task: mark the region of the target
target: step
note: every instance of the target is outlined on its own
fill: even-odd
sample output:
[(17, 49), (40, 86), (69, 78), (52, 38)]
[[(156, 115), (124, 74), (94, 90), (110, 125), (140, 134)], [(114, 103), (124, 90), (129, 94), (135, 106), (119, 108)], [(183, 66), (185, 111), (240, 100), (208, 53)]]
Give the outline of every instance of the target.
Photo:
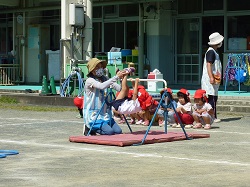
[(220, 100), (220, 98), (217, 102), (217, 105), (228, 105), (243, 106), (250, 106), (250, 99), (246, 100)]
[(62, 106), (74, 106), (74, 102), (73, 101), (74, 97), (62, 97), (59, 95), (54, 95), (42, 96), (36, 93), (22, 94), (24, 93), (0, 93), (0, 96), (7, 96), (16, 99), (19, 103), (26, 104), (43, 105)]
[(217, 105), (217, 111), (227, 112), (231, 112), (244, 113), (250, 113), (250, 106), (244, 106), (228, 105)]

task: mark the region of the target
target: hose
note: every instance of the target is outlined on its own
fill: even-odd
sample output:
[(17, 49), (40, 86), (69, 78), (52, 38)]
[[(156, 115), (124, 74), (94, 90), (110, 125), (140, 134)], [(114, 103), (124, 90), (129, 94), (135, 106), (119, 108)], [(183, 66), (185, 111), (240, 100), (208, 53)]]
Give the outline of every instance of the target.
[(78, 80), (79, 84), (78, 96), (80, 97), (83, 91), (83, 89), (84, 85), (83, 80), (79, 72), (75, 71), (73, 71), (66, 79), (63, 83), (60, 89), (60, 95), (61, 97), (65, 97), (70, 96), (70, 81), (73, 76), (77, 75)]
[(19, 152), (15, 150), (0, 150), (0, 158), (4, 158), (9, 155), (14, 155), (19, 154)]

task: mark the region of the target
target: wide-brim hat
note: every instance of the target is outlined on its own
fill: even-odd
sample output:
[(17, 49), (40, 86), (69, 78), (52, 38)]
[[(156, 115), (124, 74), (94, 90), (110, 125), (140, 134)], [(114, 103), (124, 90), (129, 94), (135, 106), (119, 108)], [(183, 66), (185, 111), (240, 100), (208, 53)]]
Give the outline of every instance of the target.
[(209, 40), (211, 40), (207, 43), (210, 45), (216, 45), (221, 43), (224, 39), (224, 37), (217, 32), (214, 33), (213, 33), (209, 36)]
[(108, 63), (104, 60), (101, 60), (97, 58), (92, 58), (87, 64), (88, 72), (88, 76), (89, 74), (89, 73), (93, 71), (98, 64), (101, 63), (103, 68), (106, 68), (107, 64)]

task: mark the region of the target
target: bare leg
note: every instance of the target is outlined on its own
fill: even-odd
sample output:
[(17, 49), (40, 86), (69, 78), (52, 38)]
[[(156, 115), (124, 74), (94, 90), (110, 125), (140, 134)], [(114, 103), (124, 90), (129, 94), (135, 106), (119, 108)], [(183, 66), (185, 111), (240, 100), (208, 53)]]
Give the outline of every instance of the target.
[(211, 121), (209, 117), (202, 116), (203, 119), (205, 124), (211, 124)]
[(132, 100), (136, 100), (138, 96), (138, 90), (139, 78), (136, 78), (135, 83), (136, 84), (132, 84), (133, 86), (133, 90), (134, 90), (132, 98)]
[(127, 79), (128, 75), (125, 75), (122, 80), (122, 88), (120, 92), (116, 98), (116, 100), (121, 99), (122, 99), (128, 96), (129, 91), (129, 87), (127, 85)]
[(200, 123), (199, 117), (195, 114), (191, 115), (193, 116), (194, 120), (196, 123)]

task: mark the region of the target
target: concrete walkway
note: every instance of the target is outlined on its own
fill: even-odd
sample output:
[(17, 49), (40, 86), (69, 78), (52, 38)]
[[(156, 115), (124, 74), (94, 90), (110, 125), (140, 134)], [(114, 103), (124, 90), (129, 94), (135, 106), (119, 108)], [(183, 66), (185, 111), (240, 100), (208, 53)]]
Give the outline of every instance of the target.
[[(82, 135), (82, 119), (75, 119), (77, 112), (40, 112), (24, 111), (0, 109), (0, 149), (13, 149), (19, 151), (19, 155), (15, 155), (0, 159), (1, 164), (0, 187), (11, 187), (15, 186), (26, 187), (49, 187), (47, 186), (60, 187), (84, 186), (95, 187), (112, 187), (123, 186), (150, 187), (154, 186), (165, 187), (176, 187), (185, 186), (189, 187), (232, 186), (249, 186), (250, 180), (249, 176), (250, 170), (250, 134), (249, 125), (250, 115), (244, 114), (246, 116), (219, 113), (219, 117), (224, 120), (220, 123), (214, 124), (212, 129), (208, 131), (202, 130), (188, 129), (188, 132), (201, 132), (210, 133), (211, 137), (207, 139), (200, 139), (135, 146), (121, 147), (95, 145), (91, 144), (82, 144), (72, 143), (68, 141), (69, 135)], [(145, 127), (141, 126), (131, 125), (134, 131), (145, 129)], [(156, 126), (152, 126), (151, 130), (159, 130), (164, 128)], [(124, 132), (128, 131), (126, 125), (121, 125)], [(179, 131), (179, 129), (168, 129), (171, 131)]]

